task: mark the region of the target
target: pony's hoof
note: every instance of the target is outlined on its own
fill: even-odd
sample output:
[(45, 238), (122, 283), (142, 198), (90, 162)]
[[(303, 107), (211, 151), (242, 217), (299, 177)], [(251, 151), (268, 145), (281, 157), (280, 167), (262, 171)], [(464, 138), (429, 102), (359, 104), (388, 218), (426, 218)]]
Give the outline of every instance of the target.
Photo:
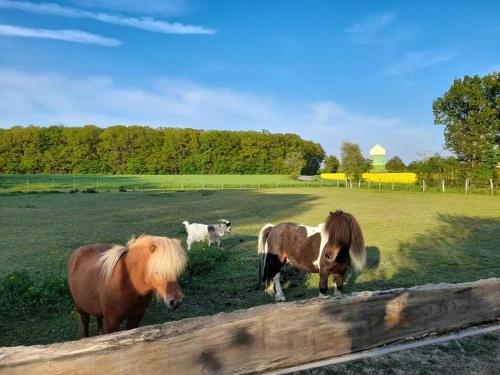
[(283, 295), (277, 295), (275, 296), (276, 302), (286, 302), (286, 297)]
[(271, 289), (271, 287), (267, 287), (265, 290), (265, 294), (266, 293), (270, 296), (275, 296), (275, 294), (274, 285)]
[(329, 295), (327, 294), (322, 294), (320, 291), (319, 296), (319, 298), (323, 298), (324, 299), (329, 298)]

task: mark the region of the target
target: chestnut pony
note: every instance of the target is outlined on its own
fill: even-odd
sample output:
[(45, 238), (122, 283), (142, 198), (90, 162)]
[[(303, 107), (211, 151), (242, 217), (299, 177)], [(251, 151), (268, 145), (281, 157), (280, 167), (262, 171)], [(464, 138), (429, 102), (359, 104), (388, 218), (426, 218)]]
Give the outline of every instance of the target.
[(329, 275), (333, 274), (336, 286), (335, 294), (340, 294), (346, 272), (352, 266), (357, 270), (361, 270), (364, 266), (366, 258), (366, 253), (362, 231), (356, 219), (350, 214), (340, 211), (330, 212), (325, 222), (315, 227), (310, 227), (293, 223), (282, 223), (277, 225), (267, 224), (261, 229), (258, 239), (258, 253), (260, 257), (259, 284), (263, 282), (269, 295), (274, 295), (277, 302), (286, 301), (280, 282), (280, 269), (286, 263), (304, 272), (320, 274), (319, 289), (320, 297), (326, 297)]
[(121, 322), (127, 318), (126, 329), (137, 328), (142, 319), (155, 291), (170, 309), (176, 309), (182, 302), (184, 297), (177, 280), (186, 263), (186, 256), (179, 240), (147, 235), (143, 235), (137, 239), (129, 241), (126, 246), (103, 244), (84, 245), (73, 252), (67, 263), (68, 281), (69, 287), (81, 319), (84, 337), (88, 337), (90, 316), (95, 316), (97, 320), (99, 333), (109, 333), (117, 331)]

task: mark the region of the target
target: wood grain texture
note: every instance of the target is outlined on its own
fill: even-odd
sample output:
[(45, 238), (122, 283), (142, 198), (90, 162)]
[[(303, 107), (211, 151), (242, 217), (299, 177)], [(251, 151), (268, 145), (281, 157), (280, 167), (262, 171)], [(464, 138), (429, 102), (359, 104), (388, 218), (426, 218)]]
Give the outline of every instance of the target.
[(487, 279), (469, 283), (425, 285), (413, 288), (361, 293), (340, 298), (318, 299), (290, 303), (266, 305), (244, 310), (146, 327), (114, 334), (58, 344), (40, 346), (0, 348), (0, 374), (157, 374), (220, 374), (255, 373), (298, 365), (368, 349), (399, 340), (422, 337), (430, 333), (440, 333), (497, 320), (500, 316), (500, 279)]

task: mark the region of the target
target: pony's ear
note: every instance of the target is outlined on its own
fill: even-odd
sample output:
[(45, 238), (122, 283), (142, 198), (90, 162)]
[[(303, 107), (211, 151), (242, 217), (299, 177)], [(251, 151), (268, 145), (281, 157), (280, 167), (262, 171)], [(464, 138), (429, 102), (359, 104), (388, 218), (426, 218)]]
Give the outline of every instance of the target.
[(157, 247), (155, 243), (152, 242), (150, 245), (150, 252), (153, 253), (155, 252)]

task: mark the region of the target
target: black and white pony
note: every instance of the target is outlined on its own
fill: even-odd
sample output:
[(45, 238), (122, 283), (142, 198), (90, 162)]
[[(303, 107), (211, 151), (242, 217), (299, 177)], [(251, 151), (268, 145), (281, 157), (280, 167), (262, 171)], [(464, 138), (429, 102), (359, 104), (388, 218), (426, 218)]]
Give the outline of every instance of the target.
[(269, 295), (274, 295), (277, 302), (286, 301), (280, 282), (280, 269), (286, 263), (304, 272), (320, 274), (319, 289), (320, 297), (327, 297), (329, 275), (333, 274), (336, 287), (334, 294), (339, 294), (342, 289), (345, 275), (347, 271), (351, 266), (358, 271), (364, 268), (366, 257), (366, 251), (362, 231), (357, 221), (351, 214), (340, 211), (330, 212), (325, 222), (315, 227), (310, 227), (293, 223), (267, 224), (260, 231), (258, 239), (258, 254), (260, 259), (259, 278), (261, 283), (263, 282)]

